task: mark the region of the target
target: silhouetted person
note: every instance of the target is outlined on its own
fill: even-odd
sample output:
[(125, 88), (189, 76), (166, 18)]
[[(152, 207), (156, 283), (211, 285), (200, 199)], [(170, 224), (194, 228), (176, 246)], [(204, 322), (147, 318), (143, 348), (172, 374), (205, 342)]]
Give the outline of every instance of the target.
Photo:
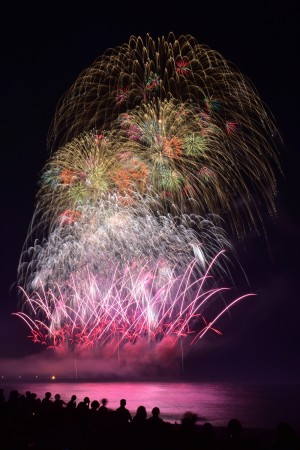
[(50, 392), (46, 392), (44, 398), (42, 399), (40, 407), (41, 419), (43, 423), (43, 426), (46, 427), (49, 425), (48, 421), (50, 421), (52, 415), (53, 407), (53, 402), (51, 399), (52, 395)]
[(9, 395), (7, 405), (8, 403), (9, 410), (16, 410), (19, 408), (20, 402), (20, 395), (18, 391), (14, 389), (15, 390), (11, 390)]
[(25, 399), (28, 400), (30, 399), (31, 393), (28, 389), (25, 393)]
[(66, 433), (70, 436), (74, 434), (73, 429), (74, 423), (76, 419), (76, 408), (77, 404), (76, 401), (77, 397), (76, 395), (72, 395), (70, 400), (67, 403), (65, 410)]
[(52, 410), (53, 402), (51, 399), (52, 394), (50, 392), (46, 392), (44, 397), (41, 402), (41, 410), (45, 413), (50, 412), (48, 411)]
[(108, 432), (109, 427), (112, 426), (113, 420), (113, 413), (115, 413), (115, 410), (114, 412), (110, 411), (106, 405), (107, 405), (108, 401), (105, 397), (101, 400), (101, 404), (98, 409), (99, 423), (99, 427), (101, 428), (101, 432)]
[(109, 401), (105, 398), (104, 397), (101, 401), (101, 406), (99, 408), (99, 413), (102, 417), (102, 415), (105, 416), (107, 415), (109, 411), (107, 406), (106, 406), (108, 402)]
[(86, 415), (88, 413), (89, 409), (90, 401), (89, 397), (84, 397), (83, 401), (79, 402), (76, 409), (77, 415), (77, 416), (82, 417)]
[(144, 442), (147, 437), (147, 422), (146, 424), (147, 418), (147, 412), (145, 406), (142, 405), (137, 408), (136, 413), (133, 417), (132, 422), (132, 429), (131, 438), (132, 446), (134, 450), (140, 450), (141, 446), (141, 442)]
[(93, 413), (97, 411), (100, 406), (100, 404), (97, 400), (93, 400), (91, 403), (91, 410), (89, 410), (93, 412)]
[(184, 413), (181, 419), (181, 424), (177, 438), (175, 444), (176, 448), (181, 449), (183, 448), (187, 450), (198, 449), (200, 440), (198, 430), (196, 427), (196, 423), (198, 418), (196, 414), (192, 412), (188, 411)]
[(156, 427), (154, 428), (162, 427), (164, 423), (163, 419), (159, 416), (160, 414), (160, 410), (158, 407), (154, 407), (152, 410), (152, 416), (147, 419), (147, 425), (150, 427)]
[(214, 428), (212, 424), (208, 422), (207, 422), (202, 425), (200, 433), (200, 441), (201, 443), (200, 448), (204, 450), (214, 450), (216, 447), (216, 441), (215, 432)]
[(82, 400), (84, 401), (79, 402), (76, 409), (76, 421), (78, 425), (79, 427), (80, 425), (80, 424), (86, 421), (89, 411), (89, 407), (90, 401), (89, 397), (86, 397)]
[(22, 406), (24, 410), (26, 418), (28, 418), (32, 415), (35, 408), (34, 407), (34, 399), (30, 391), (26, 391), (25, 396), (23, 399), (23, 404)]
[(41, 401), (40, 398), (38, 398), (36, 393), (31, 393), (30, 396), (29, 401), (29, 405), (30, 411), (33, 416), (38, 416), (40, 412), (41, 405)]
[(86, 441), (88, 434), (89, 411), (90, 401), (89, 397), (84, 397), (84, 399), (78, 403), (76, 408), (74, 412), (73, 421), (73, 434), (72, 439), (73, 445), (70, 447), (77, 450), (86, 449)]
[(13, 389), (15, 390), (11, 390), (8, 398), (7, 405), (7, 415), (9, 419), (10, 422), (17, 422), (21, 419), (23, 412), (22, 404), (22, 400), (18, 390)]
[(91, 407), (88, 411), (87, 419), (85, 423), (85, 431), (86, 441), (88, 440), (89, 443), (87, 449), (94, 449), (98, 448), (99, 444), (99, 414), (98, 409), (100, 405), (100, 404), (97, 400), (93, 400), (90, 405)]
[[(130, 425), (132, 421), (132, 415), (126, 407), (126, 402), (125, 398), (120, 400), (120, 405), (115, 411), (113, 415), (111, 416), (115, 425), (111, 428), (112, 434), (111, 434), (114, 441), (113, 444), (117, 449), (121, 447), (126, 449), (131, 447), (131, 437), (129, 433), (130, 431)], [(116, 431), (116, 433), (113, 432)]]
[(90, 401), (89, 397), (84, 397), (83, 403), (85, 408), (88, 410), (89, 409)]
[(125, 399), (121, 399), (120, 402), (120, 406), (116, 409), (115, 413), (115, 417), (117, 425), (123, 427), (123, 426), (127, 426), (131, 421), (132, 423), (132, 416), (128, 409), (126, 407), (126, 401)]
[(169, 446), (174, 447), (170, 442), (171, 440), (171, 425), (164, 421), (160, 416), (160, 410), (157, 406), (152, 409), (152, 416), (146, 419), (146, 425), (147, 437), (146, 448), (150, 450), (154, 449), (157, 450), (162, 450)]
[(52, 425), (53, 425), (51, 438), (56, 442), (61, 440), (62, 442), (65, 431), (64, 423), (65, 413), (64, 408), (65, 410), (66, 403), (65, 401), (61, 399), (61, 395), (57, 393), (54, 397), (53, 405), (52, 410)]
[(141, 426), (145, 426), (147, 417), (147, 412), (145, 406), (142, 405), (138, 407), (135, 415), (132, 420), (132, 424), (135, 426), (139, 427)]
[(62, 401), (60, 394), (56, 394), (54, 398), (53, 407), (56, 409), (54, 410), (59, 410), (63, 409), (64, 406), (66, 406), (66, 401), (65, 403), (63, 399)]
[(276, 436), (275, 441), (272, 446), (272, 450), (299, 450), (300, 448), (300, 443), (294, 430), (289, 424), (285, 422), (280, 422), (276, 428)]
[(3, 404), (5, 401), (4, 391), (3, 388), (0, 388), (0, 404)]
[(184, 413), (184, 414), (181, 419), (181, 428), (189, 432), (195, 430), (196, 424), (198, 418), (196, 414), (188, 411), (189, 412)]
[(244, 450), (248, 448), (246, 442), (243, 438), (243, 429), (241, 423), (238, 419), (234, 418), (228, 422), (226, 429), (226, 433), (225, 440), (223, 444), (222, 448), (228, 450)]
[(77, 396), (76, 395), (72, 395), (70, 400), (69, 401), (68, 403), (67, 401), (67, 406), (65, 406), (69, 409), (75, 410), (73, 409), (75, 409), (77, 405), (76, 400), (77, 400)]
[(0, 392), (0, 420), (2, 416), (3, 414), (4, 416), (6, 409), (6, 402), (3, 389), (1, 387)]
[(48, 443), (53, 442), (54, 437), (53, 429), (56, 425), (55, 421), (56, 417), (53, 410), (53, 402), (51, 399), (52, 395), (51, 392), (46, 392), (44, 397), (41, 402), (40, 413), (40, 419), (39, 434), (40, 444), (42, 448)]
[(64, 408), (66, 405), (66, 401), (65, 403), (63, 399), (62, 401), (60, 394), (55, 394), (54, 400), (53, 403), (53, 407), (52, 409), (54, 417), (56, 421), (56, 423), (61, 422), (62, 419), (64, 414)]

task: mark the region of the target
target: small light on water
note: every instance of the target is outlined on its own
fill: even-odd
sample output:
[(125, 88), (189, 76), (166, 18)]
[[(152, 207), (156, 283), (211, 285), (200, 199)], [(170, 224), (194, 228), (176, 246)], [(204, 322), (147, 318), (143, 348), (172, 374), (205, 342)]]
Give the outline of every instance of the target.
[(18, 378), (21, 379), (21, 375), (19, 375)]
[(56, 380), (56, 376), (54, 375), (52, 375), (51, 378), (51, 380), (54, 380), (52, 381)]

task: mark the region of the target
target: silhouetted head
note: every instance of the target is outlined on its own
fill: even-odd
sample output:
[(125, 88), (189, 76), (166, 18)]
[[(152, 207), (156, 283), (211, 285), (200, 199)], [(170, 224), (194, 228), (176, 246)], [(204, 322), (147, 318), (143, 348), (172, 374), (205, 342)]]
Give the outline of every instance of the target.
[(74, 402), (77, 398), (77, 396), (76, 395), (72, 395), (71, 397), (71, 401)]
[(55, 400), (60, 400), (61, 397), (60, 394), (55, 394), (55, 398), (54, 396)]
[(238, 419), (232, 418), (228, 423), (227, 428), (227, 432), (229, 436), (229, 437), (233, 438), (238, 437), (241, 435), (242, 431), (242, 427), (241, 423)]
[(106, 405), (108, 402), (109, 401), (105, 398), (104, 397), (101, 401), (101, 403), (103, 406), (107, 406)]
[(147, 418), (147, 414), (145, 406), (142, 405), (137, 408), (136, 414), (139, 418), (143, 418), (145, 419)]
[(201, 431), (202, 431), (202, 435), (203, 439), (207, 442), (209, 441), (213, 441), (214, 439), (214, 429), (213, 425), (209, 422), (207, 422), (203, 424)]
[(90, 402), (90, 401), (89, 397), (85, 397), (83, 401), (85, 404), (89, 404)]
[(91, 403), (91, 409), (96, 410), (99, 408), (100, 404), (97, 400), (93, 400)]
[(188, 411), (186, 412), (185, 412), (181, 419), (182, 426), (186, 428), (190, 428), (194, 427), (198, 419), (197, 414), (196, 414), (192, 412)]
[(158, 417), (160, 413), (160, 409), (158, 407), (154, 407), (152, 410), (152, 414), (154, 417)]
[(276, 429), (277, 441), (280, 443), (286, 443), (292, 442), (295, 438), (295, 434), (294, 430), (291, 425), (285, 422), (281, 422), (277, 425)]
[(120, 405), (123, 406), (127, 405), (126, 404), (126, 399), (121, 399), (120, 401)]
[(20, 395), (18, 391), (19, 390), (14, 390), (16, 389), (12, 390), (11, 389), (9, 396), (9, 397), (11, 400), (13, 399), (17, 399), (21, 396)]
[(46, 392), (45, 394), (45, 398), (50, 399), (52, 394), (50, 392)]

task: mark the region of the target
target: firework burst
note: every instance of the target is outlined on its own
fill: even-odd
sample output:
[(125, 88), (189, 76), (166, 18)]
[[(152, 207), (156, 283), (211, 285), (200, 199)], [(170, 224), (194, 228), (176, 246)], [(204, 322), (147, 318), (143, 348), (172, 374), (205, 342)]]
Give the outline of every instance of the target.
[[(90, 130), (101, 136), (107, 132), (115, 133), (114, 149), (118, 155), (121, 145), (128, 149), (121, 154), (135, 157), (127, 160), (127, 167), (120, 168), (120, 188), (126, 187), (128, 180), (122, 171), (133, 163), (132, 171), (143, 171), (143, 178), (155, 185), (155, 189), (167, 196), (171, 195), (188, 212), (197, 210), (202, 215), (208, 211), (216, 213), (225, 219), (229, 229), (241, 237), (250, 228), (254, 228), (262, 222), (260, 211), (266, 208), (270, 214), (275, 214), (274, 198), (276, 191), (276, 179), (272, 166), (273, 162), (280, 169), (273, 138), (278, 135), (272, 116), (260, 98), (254, 86), (238, 69), (218, 52), (198, 43), (191, 35), (175, 37), (172, 32), (166, 37), (158, 38), (156, 43), (148, 34), (144, 42), (140, 37), (132, 36), (128, 43), (109, 50), (84, 71), (61, 99), (49, 131), (49, 145), (53, 151)], [(124, 126), (119, 132), (118, 121)], [(146, 164), (143, 168), (137, 164)]]
[(141, 337), (155, 343), (166, 336), (189, 337), (192, 344), (202, 337), (210, 329), (219, 332), (213, 325), (232, 305), (253, 294), (247, 294), (225, 304), (223, 299), (215, 316), (210, 318), (209, 305), (228, 289), (218, 287), (216, 281), (230, 274), (226, 250), (233, 251), (226, 234), (228, 229), (239, 237), (262, 221), (258, 202), (273, 215), (276, 181), (272, 163), (279, 164), (273, 141), (276, 131), (273, 120), (251, 83), (232, 65), (217, 52), (197, 43), (191, 35), (177, 38), (171, 33), (155, 42), (148, 34), (145, 42), (139, 37), (132, 36), (127, 44), (108, 51), (83, 72), (59, 102), (49, 133), (51, 155), (42, 172), (37, 197), (37, 205), (20, 260), (18, 274), (22, 297), (22, 311), (15, 313), (28, 324), (33, 340), (49, 347), (73, 346), (90, 347), (96, 342), (102, 345), (112, 341), (133, 343)]

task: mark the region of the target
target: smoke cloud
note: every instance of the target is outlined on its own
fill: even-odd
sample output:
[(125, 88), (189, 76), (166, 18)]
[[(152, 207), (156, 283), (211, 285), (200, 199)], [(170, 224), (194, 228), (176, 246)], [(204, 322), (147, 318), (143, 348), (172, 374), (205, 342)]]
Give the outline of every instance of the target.
[(108, 378), (123, 379), (127, 378), (134, 379), (168, 376), (180, 373), (182, 354), (180, 343), (172, 338), (165, 338), (160, 342), (153, 345), (146, 340), (140, 339), (134, 344), (127, 343), (118, 350), (114, 341), (99, 349), (95, 348), (91, 350), (74, 351), (68, 350), (45, 350), (37, 354), (27, 356), (22, 358), (6, 359), (1, 360), (1, 371), (0, 375), (4, 378), (43, 377), (48, 378), (52, 376), (62, 379), (95, 379)]

